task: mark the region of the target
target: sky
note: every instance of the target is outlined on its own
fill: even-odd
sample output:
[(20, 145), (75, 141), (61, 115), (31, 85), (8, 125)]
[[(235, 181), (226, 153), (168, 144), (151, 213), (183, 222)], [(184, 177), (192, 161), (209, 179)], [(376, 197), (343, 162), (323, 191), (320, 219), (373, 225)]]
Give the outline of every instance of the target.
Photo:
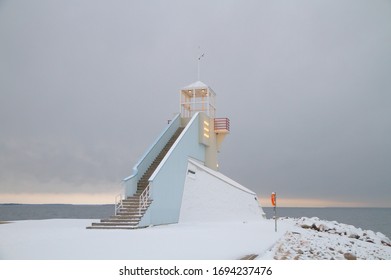
[(205, 55), (201, 62), (201, 79), (217, 93), (217, 116), (231, 118), (231, 133), (224, 141), (219, 158), (220, 171), (258, 194), (263, 206), (270, 206), (269, 195), (275, 191), (280, 206), (357, 207), (391, 207), (391, 0), (326, 0), (274, 1), (270, 0), (220, 1), (146, 1), (58, 0), (18, 1), (0, 0), (0, 202), (41, 203), (112, 203), (116, 194), (122, 192), (121, 181), (132, 173), (132, 167), (179, 109), (179, 90), (197, 80), (197, 58), (201, 50)]

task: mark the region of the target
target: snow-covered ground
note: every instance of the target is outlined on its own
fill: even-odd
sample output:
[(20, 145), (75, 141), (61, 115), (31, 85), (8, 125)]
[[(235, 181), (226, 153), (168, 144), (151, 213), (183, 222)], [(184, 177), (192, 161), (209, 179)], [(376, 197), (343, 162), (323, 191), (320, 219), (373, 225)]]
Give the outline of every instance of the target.
[(135, 230), (88, 230), (84, 228), (91, 224), (92, 220), (77, 220), (54, 219), (50, 220), (20, 221), (0, 225), (0, 259), (145, 259), (228, 259), (237, 259), (245, 255), (254, 253), (265, 252), (278, 240), (291, 225), (289, 222), (281, 226), (281, 231), (275, 234), (273, 221), (264, 221), (249, 223), (207, 223), (177, 224), (158, 226)]
[(113, 259), (137, 259), (142, 260), (155, 259), (210, 260), (208, 259), (232, 260), (239, 259), (246, 255), (255, 254), (261, 259), (386, 259), (391, 260), (391, 241), (381, 233), (375, 233), (369, 230), (363, 230), (336, 222), (322, 221), (316, 218), (303, 218), (299, 219), (283, 218), (278, 221), (278, 232), (274, 232), (274, 220), (262, 220), (258, 222), (238, 223), (240, 222), (174, 224), (134, 230), (88, 230), (84, 228), (91, 224), (92, 220), (79, 220), (59, 219), (20, 221), (0, 224), (0, 259), (22, 259), (26, 260), (39, 259), (43, 260), (56, 259), (100, 259), (104, 260)]

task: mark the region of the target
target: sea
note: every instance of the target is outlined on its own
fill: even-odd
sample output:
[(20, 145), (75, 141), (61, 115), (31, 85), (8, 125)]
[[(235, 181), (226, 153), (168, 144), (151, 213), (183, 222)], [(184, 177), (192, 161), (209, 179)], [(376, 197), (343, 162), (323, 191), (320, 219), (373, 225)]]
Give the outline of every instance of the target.
[[(371, 230), (375, 232), (381, 232), (391, 239), (391, 208), (309, 208), (287, 207), (277, 207), (277, 217), (290, 217), (294, 218), (307, 217), (317, 217), (321, 219), (352, 225), (363, 230)], [(99, 219), (108, 217), (114, 214), (114, 205), (110, 204), (100, 205), (83, 205), (61, 204), (0, 204), (0, 221), (34, 220), (47, 219)], [(274, 207), (262, 207), (268, 219), (273, 218), (274, 214)]]

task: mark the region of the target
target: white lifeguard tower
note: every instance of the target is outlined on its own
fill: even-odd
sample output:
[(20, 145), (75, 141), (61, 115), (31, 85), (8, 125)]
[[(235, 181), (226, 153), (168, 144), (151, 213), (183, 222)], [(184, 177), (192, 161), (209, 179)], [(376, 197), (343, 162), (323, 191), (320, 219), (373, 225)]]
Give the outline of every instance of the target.
[(203, 112), (211, 118), (215, 118), (216, 110), (215, 102), (216, 96), (215, 92), (201, 81), (197, 81), (197, 82), (185, 87), (180, 90), (180, 113), (182, 118), (190, 118), (197, 112)]
[(218, 163), (217, 156), (224, 138), (230, 131), (230, 122), (228, 118), (216, 118), (216, 93), (200, 80), (185, 87), (180, 90), (180, 112), (169, 124), (140, 159), (133, 169), (132, 175), (124, 179), (124, 193), (117, 198), (115, 209), (115, 214), (111, 217), (92, 224), (89, 228), (106, 228), (131, 229), (153, 225), (204, 220), (205, 221), (238, 220), (243, 221), (262, 219), (265, 215), (258, 201), (255, 193), (229, 178), (218, 172)]

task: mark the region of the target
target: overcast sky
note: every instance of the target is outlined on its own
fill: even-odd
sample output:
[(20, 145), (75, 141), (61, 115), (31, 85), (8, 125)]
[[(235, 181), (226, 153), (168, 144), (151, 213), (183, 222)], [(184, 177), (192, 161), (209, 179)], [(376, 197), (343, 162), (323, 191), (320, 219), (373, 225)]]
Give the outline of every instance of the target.
[(206, 53), (201, 65), (201, 80), (217, 92), (217, 116), (231, 119), (231, 133), (223, 144), (220, 159), (221, 172), (256, 192), (265, 206), (270, 206), (268, 197), (274, 190), (285, 206), (391, 206), (391, 1), (382, 0), (232, 1), (136, 1), (24, 0), (14, 1), (0, 0), (0, 202), (66, 202), (88, 203), (100, 200), (111, 203), (113, 194), (119, 193), (121, 180), (130, 174), (133, 166), (179, 108), (179, 89), (197, 80), (197, 65), (198, 45)]

